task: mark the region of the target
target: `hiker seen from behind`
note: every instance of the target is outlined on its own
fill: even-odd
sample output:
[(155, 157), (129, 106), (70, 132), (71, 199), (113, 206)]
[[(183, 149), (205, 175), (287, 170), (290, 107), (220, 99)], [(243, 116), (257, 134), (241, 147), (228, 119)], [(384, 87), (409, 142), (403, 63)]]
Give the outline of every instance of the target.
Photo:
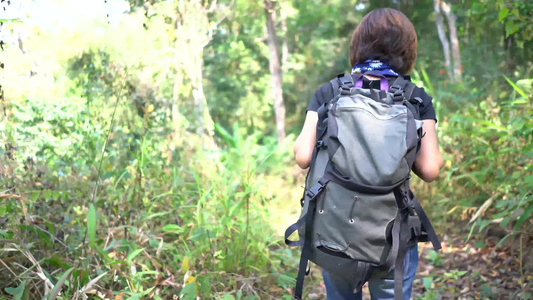
[[(417, 55), (417, 36), (413, 25), (402, 12), (388, 8), (373, 10), (364, 17), (353, 33), (349, 58), (351, 74), (342, 74), (317, 89), (309, 104), (303, 128), (294, 146), (296, 162), (301, 168), (309, 168), (301, 201), (302, 212), (298, 221), (285, 231), (285, 242), (290, 246), (300, 246), (302, 250), (294, 295), (295, 299), (302, 299), (304, 280), (310, 261), (321, 268), (328, 300), (362, 299), (362, 286), (367, 282), (372, 299), (410, 299), (418, 261), (418, 242), (431, 242), (435, 250), (441, 249), (440, 242), (426, 214), (409, 185), (411, 171), (427, 183), (436, 179), (444, 162), (438, 144), (436, 129), (437, 120), (431, 97), (421, 88), (412, 83), (408, 74), (413, 70)], [(289, 239), (298, 230), (299, 240)]]

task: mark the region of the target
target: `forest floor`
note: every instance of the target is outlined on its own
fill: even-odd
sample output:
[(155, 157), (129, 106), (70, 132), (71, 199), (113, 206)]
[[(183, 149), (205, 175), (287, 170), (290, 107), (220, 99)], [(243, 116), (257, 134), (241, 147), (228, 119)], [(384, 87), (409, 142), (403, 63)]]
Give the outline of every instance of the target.
[[(531, 248), (524, 246), (532, 244), (530, 240), (523, 237), (521, 253), (518, 237), (515, 242), (493, 248), (494, 244), (490, 244), (484, 248), (475, 248), (475, 241), (465, 242), (463, 237), (444, 237), (442, 244), (442, 250), (438, 252), (433, 251), (430, 244), (419, 244), (420, 260), (415, 282), (414, 282), (412, 299), (533, 299), (533, 257)], [(309, 289), (309, 299), (326, 300), (324, 284), (320, 279), (316, 279), (317, 284), (307, 285)], [(371, 299), (365, 286), (363, 300)], [(315, 267), (314, 275), (319, 274), (319, 268)]]

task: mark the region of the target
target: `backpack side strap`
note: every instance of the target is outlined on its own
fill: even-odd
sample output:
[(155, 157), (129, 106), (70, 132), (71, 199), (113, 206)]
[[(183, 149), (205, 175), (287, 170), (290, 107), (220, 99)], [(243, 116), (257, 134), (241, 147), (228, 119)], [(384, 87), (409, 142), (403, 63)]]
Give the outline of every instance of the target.
[[(409, 190), (409, 202), (414, 208), (421, 223), (421, 230), (427, 233), (427, 238), (432, 244), (435, 251), (441, 250), (441, 244), (431, 223), (420, 203), (414, 194)], [(423, 235), (419, 238), (422, 240), (427, 239)]]
[[(403, 278), (404, 260), (409, 246), (413, 246), (413, 242), (430, 241), (435, 251), (441, 250), (441, 244), (428, 218), (418, 200), (408, 188), (408, 180), (405, 184), (394, 189), (394, 193), (398, 208), (398, 212), (393, 225), (391, 234), (392, 240), (392, 248), (389, 257), (395, 257), (394, 266), (394, 300), (401, 300), (403, 296)], [(392, 265), (392, 261), (388, 260), (386, 266)], [(413, 208), (416, 213), (416, 216), (412, 214)], [(428, 235), (423, 235), (424, 231)]]
[[(304, 244), (304, 240), (302, 239), (297, 241), (293, 241), (289, 240), (290, 236), (304, 225), (309, 218), (310, 214), (314, 209), (310, 205), (307, 211), (298, 221), (287, 228), (285, 232), (285, 243), (289, 246), (300, 246)], [(314, 186), (308, 191), (306, 192), (305, 197), (309, 199), (309, 205), (313, 204), (316, 205), (316, 198), (320, 195), (323, 190), (324, 186), (322, 183), (319, 183)]]
[[(305, 195), (309, 200), (307, 212), (294, 224), (287, 228), (285, 235), (285, 243), (290, 246), (303, 246), (299, 264), (299, 267), (294, 295), (294, 299), (301, 300), (302, 296), (304, 279), (308, 265), (308, 262), (311, 254), (312, 246), (311, 244), (313, 220), (316, 209), (316, 200), (325, 189), (327, 182), (321, 181), (312, 187)], [(305, 237), (297, 241), (292, 241), (288, 240), (288, 237), (297, 230), (304, 225), (305, 223)]]

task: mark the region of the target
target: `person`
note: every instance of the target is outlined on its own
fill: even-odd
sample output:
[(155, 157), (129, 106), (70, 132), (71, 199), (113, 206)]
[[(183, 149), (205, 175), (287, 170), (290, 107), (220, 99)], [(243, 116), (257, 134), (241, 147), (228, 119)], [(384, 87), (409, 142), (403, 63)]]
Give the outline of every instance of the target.
[[(349, 59), (353, 74), (371, 70), (385, 76), (391, 85), (399, 74), (405, 75), (413, 70), (417, 55), (417, 36), (413, 25), (403, 13), (397, 10), (389, 8), (381, 8), (368, 13), (354, 31), (350, 46), (350, 52)], [(424, 181), (430, 182), (436, 179), (444, 163), (442, 155), (439, 149), (436, 128), (436, 114), (432, 102), (432, 98), (424, 90), (415, 85), (412, 97), (419, 97), (423, 102), (420, 113), (424, 135), (421, 141), (421, 148), (413, 167), (413, 172)], [(327, 82), (316, 90), (309, 104), (302, 130), (295, 143), (294, 148), (295, 159), (298, 166), (304, 169), (309, 167), (316, 142), (316, 126), (318, 118), (317, 109), (324, 103), (334, 98), (335, 94), (331, 85)], [(362, 299), (362, 292), (355, 294), (350, 288), (350, 284), (322, 270), (328, 300), (343, 300)], [(404, 263), (403, 277), (403, 299), (410, 299), (412, 287), (418, 264), (418, 247), (414, 246), (408, 250)], [(394, 273), (393, 271), (382, 278), (371, 278), (368, 283), (371, 299), (394, 299)], [(380, 88), (380, 78), (364, 74), (363, 81), (363, 88)]]

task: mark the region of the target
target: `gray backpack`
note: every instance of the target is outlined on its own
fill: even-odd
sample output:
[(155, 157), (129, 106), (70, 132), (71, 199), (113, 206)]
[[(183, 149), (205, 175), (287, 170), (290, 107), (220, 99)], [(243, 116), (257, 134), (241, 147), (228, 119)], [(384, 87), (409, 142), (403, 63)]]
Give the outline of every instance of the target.
[[(294, 297), (301, 300), (304, 279), (309, 260), (334, 275), (352, 281), (354, 293), (360, 291), (364, 283), (374, 276), (382, 276), (395, 269), (395, 299), (402, 299), (403, 263), (407, 249), (419, 242), (431, 241), (435, 250), (441, 249), (440, 243), (430, 222), (419, 202), (409, 188), (410, 173), (421, 144), (422, 132), (419, 111), (422, 101), (419, 97), (411, 99), (415, 86), (402, 76), (398, 77), (389, 89), (387, 79), (379, 73), (365, 73), (380, 77), (382, 90), (362, 89), (362, 74), (357, 78), (342, 74), (331, 81), (334, 91), (338, 91), (338, 96), (318, 108), (317, 141), (306, 180), (304, 195), (302, 199), (302, 212), (298, 221), (285, 230), (285, 243), (290, 246), (301, 246), (302, 250)], [(289, 240), (290, 235), (298, 230), (300, 238), (297, 242)]]

